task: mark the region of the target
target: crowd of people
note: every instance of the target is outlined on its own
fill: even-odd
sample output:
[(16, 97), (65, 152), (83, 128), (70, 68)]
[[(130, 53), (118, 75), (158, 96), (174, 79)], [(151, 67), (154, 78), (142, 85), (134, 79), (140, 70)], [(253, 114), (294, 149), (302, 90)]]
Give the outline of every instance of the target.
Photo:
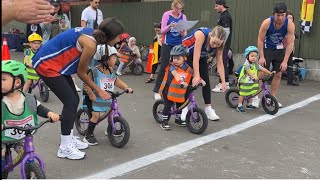
[[(114, 46), (120, 42), (122, 47), (124, 42), (140, 62), (141, 58), (134, 36), (123, 38), (125, 31), (124, 26), (118, 19), (113, 17), (104, 19), (102, 12), (99, 8), (100, 0), (90, 0), (90, 5), (83, 10), (81, 18), (81, 27), (71, 28), (67, 15), (61, 12), (60, 0), (51, 0), (50, 3), (44, 0), (25, 0), (16, 5), (16, 1), (5, 1), (4, 7), (10, 7), (15, 6), (15, 12), (9, 13), (2, 17), (3, 25), (12, 20), (16, 20), (30, 24), (39, 24), (42, 30), (42, 36), (34, 31), (28, 38), (30, 48), (25, 51), (24, 64), (13, 60), (2, 61), (2, 107), (8, 107), (2, 119), (2, 126), (6, 124), (6, 117), (19, 121), (23, 120), (28, 113), (34, 116), (50, 117), (55, 121), (61, 120), (61, 133), (57, 156), (61, 158), (76, 159), (83, 159), (86, 154), (82, 150), (98, 143), (94, 135), (94, 130), (98, 119), (110, 104), (110, 94), (104, 90), (114, 91), (114, 86), (133, 93), (131, 88), (119, 78), (121, 74), (121, 61), (118, 70), (114, 71), (117, 56), (122, 56)], [(208, 119), (215, 121), (220, 119), (213, 107), (211, 92), (225, 92), (229, 87), (229, 74), (227, 70), (228, 53), (231, 45), (232, 31), (232, 20), (225, 0), (215, 0), (215, 9), (220, 15), (217, 25), (213, 28), (199, 27), (189, 33), (185, 30), (178, 31), (174, 28), (180, 20), (188, 20), (183, 12), (184, 4), (182, 0), (172, 0), (171, 9), (163, 13), (161, 23), (154, 24), (155, 36), (153, 40), (158, 46), (158, 62), (153, 64), (151, 76), (144, 82), (149, 83), (156, 81), (153, 90), (155, 99), (164, 99), (165, 105), (162, 116), (161, 129), (169, 130), (169, 110), (173, 103), (183, 103), (188, 93), (187, 88), (188, 84), (195, 86), (204, 81), (206, 85), (202, 86), (202, 94)], [(271, 84), (271, 94), (275, 97), (280, 83), (281, 73), (287, 69), (287, 65), (292, 55), (295, 36), (294, 35), (295, 30), (294, 23), (287, 18), (287, 8), (285, 4), (280, 2), (275, 4), (273, 14), (262, 22), (259, 32), (257, 46), (249, 45), (245, 52), (244, 64), (240, 74), (239, 80), (247, 86), (240, 86), (240, 95), (245, 96), (255, 93), (257, 88), (259, 76), (259, 71), (269, 74), (275, 74)], [(92, 116), (89, 124), (88, 131), (82, 142), (73, 135), (74, 120), (80, 100), (78, 93), (79, 89), (74, 81), (75, 74), (83, 81), (85, 90), (91, 103)], [(47, 109), (27, 93), (31, 83), (40, 77), (63, 104), (61, 116)], [(211, 90), (207, 61), (207, 54), (215, 51), (220, 82)], [(175, 123), (181, 126), (185, 126), (187, 107), (176, 115)], [(243, 98), (240, 98), (237, 110), (244, 113)], [(37, 109), (33, 112), (30, 107), (24, 106), (26, 101)], [(24, 11), (31, 3), (39, 5)], [(250, 100), (247, 109), (255, 109)], [(155, 77), (157, 67), (160, 62), (160, 68), (156, 78)], [(109, 82), (107, 87), (101, 80)], [(271, 63), (273, 70), (269, 71)]]

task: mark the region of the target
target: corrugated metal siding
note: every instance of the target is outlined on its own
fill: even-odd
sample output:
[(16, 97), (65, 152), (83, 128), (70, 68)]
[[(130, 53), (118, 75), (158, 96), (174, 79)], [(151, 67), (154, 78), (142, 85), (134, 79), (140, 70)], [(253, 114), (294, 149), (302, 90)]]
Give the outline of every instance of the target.
[[(100, 6), (105, 18), (113, 16), (118, 17), (124, 24), (128, 32), (137, 38), (137, 41), (143, 44), (147, 45), (151, 43), (154, 35), (153, 26), (153, 22), (161, 21), (162, 15), (165, 11), (169, 10), (171, 6), (171, 2), (163, 2), (125, 3), (102, 4)], [(274, 3), (278, 0), (227, 0), (227, 4), (231, 15), (233, 19), (233, 36), (231, 45), (235, 53), (242, 53), (248, 45), (256, 45), (259, 28), (263, 20), (272, 15)], [(320, 3), (318, 0), (316, 3), (312, 32), (309, 34), (301, 35), (299, 39), (296, 42), (296, 54), (297, 56), (309, 59), (320, 59), (319, 43), (320, 41)], [(185, 13), (188, 20), (200, 20), (196, 26), (197, 27), (205, 26), (211, 28), (215, 26), (219, 15), (215, 12), (214, 7), (213, 0), (185, 0)], [(288, 8), (292, 11), (295, 17), (295, 22), (297, 31), (300, 31), (299, 24), (299, 14), (302, 0), (282, 0), (287, 4)], [(72, 26), (80, 26), (81, 11), (87, 6), (72, 6)]]

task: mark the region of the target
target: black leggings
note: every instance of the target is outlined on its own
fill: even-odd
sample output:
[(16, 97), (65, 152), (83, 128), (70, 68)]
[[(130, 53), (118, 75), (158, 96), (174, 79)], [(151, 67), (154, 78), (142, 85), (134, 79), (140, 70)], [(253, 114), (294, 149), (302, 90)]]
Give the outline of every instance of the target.
[(153, 91), (153, 92), (158, 93), (159, 89), (165, 74), (165, 70), (169, 63), (170, 57), (170, 52), (173, 47), (173, 46), (163, 44), (161, 48), (161, 62), (160, 69), (158, 75), (156, 79), (155, 85)]
[(152, 69), (151, 74), (155, 74), (158, 66), (160, 64), (158, 63), (152, 65)]
[(293, 75), (294, 77), (293, 72), (293, 67), (292, 69), (293, 65), (293, 53), (291, 53), (287, 63), (288, 68), (287, 66), (287, 82), (288, 84), (292, 84), (293, 82)]
[(51, 90), (60, 100), (63, 104), (62, 114), (61, 112), (62, 118), (60, 119), (61, 123), (61, 134), (64, 135), (70, 135), (72, 128), (73, 130), (74, 120), (76, 116), (76, 115), (79, 102), (79, 96), (75, 88), (75, 86), (71, 76), (63, 76), (63, 75), (56, 77), (47, 77), (43, 76), (39, 73), (38, 73), (40, 77)]
[[(200, 76), (206, 83), (206, 84), (207, 85), (202, 87), (202, 91), (203, 99), (205, 104), (211, 104), (211, 89), (208, 70), (207, 58), (205, 56), (204, 58), (200, 58), (199, 62), (199, 66)], [(193, 67), (193, 57), (189, 56), (187, 62), (187, 64), (191, 67)]]

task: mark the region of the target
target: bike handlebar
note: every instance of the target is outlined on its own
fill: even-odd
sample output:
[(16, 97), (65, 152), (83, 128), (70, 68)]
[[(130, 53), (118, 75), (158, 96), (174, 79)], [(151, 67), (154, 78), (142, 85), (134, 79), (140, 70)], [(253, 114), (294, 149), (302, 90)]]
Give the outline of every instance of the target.
[[(113, 99), (118, 97), (124, 94), (125, 93), (129, 93), (129, 90), (127, 89), (125, 90), (124, 90), (121, 92), (114, 92), (106, 90), (107, 92), (111, 94), (111, 96)], [(132, 91), (131, 95), (133, 93)]]
[[(11, 126), (3, 126), (3, 129), (1, 130), (14, 129), (15, 129), (23, 131), (33, 131), (40, 128), (40, 127), (49, 122), (52, 123), (53, 123), (53, 120), (50, 118), (46, 120), (41, 122), (41, 123), (36, 126), (27, 127)], [(60, 118), (61, 120), (61, 116), (60, 114)]]
[[(206, 83), (203, 79), (200, 84), (199, 82), (198, 86), (197, 84), (196, 86), (188, 85), (187, 88), (192, 91), (196, 90), (197, 88), (201, 86), (205, 86), (206, 84)], [(182, 88), (185, 86), (182, 84), (180, 84), (180, 87)]]
[(265, 78), (259, 78), (259, 80), (266, 81), (268, 81), (278, 72), (274, 73), (273, 73), (269, 75)]

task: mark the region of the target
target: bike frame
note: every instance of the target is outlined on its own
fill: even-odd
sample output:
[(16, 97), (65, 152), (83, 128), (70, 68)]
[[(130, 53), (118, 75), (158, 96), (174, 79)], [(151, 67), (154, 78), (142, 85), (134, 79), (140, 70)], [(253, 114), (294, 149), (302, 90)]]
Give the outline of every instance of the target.
[[(110, 108), (110, 110), (105, 112), (102, 116), (100, 116), (97, 122), (97, 125), (102, 121), (108, 118), (108, 123), (111, 123), (112, 128), (113, 132), (115, 130), (114, 123), (114, 118), (115, 116), (119, 116), (122, 117), (122, 115), (118, 110), (117, 100), (115, 96), (113, 99), (112, 97), (112, 102)], [(89, 123), (87, 122), (86, 122), (81, 119), (79, 120), (84, 123)]]
[(270, 92), (267, 86), (267, 82), (266, 80), (262, 80), (263, 83), (262, 83), (258, 92), (252, 95), (246, 96), (245, 95), (244, 100), (248, 100), (254, 97), (259, 94), (263, 91), (263, 98), (266, 98), (266, 94), (270, 94)]
[(170, 114), (176, 115), (179, 111), (186, 107), (190, 104), (190, 108), (192, 119), (195, 119), (193, 109), (193, 108), (198, 106), (197, 105), (196, 103), (194, 91), (196, 89), (192, 89), (190, 93), (187, 100), (178, 108), (177, 108), (175, 103), (171, 108)]
[(30, 134), (25, 135), (27, 136), (24, 140), (23, 146), (23, 150), (18, 155), (18, 157), (13, 160), (12, 159), (12, 153), (10, 149), (11, 148), (5, 148), (7, 149), (5, 157), (6, 159), (6, 164), (5, 169), (6, 169), (8, 173), (13, 171), (15, 167), (19, 165), (21, 163), (20, 171), (22, 180), (27, 178), (26, 175), (25, 165), (29, 162), (33, 162), (35, 158), (38, 161), (41, 168), (44, 172), (45, 167), (43, 162), (38, 154), (34, 153), (35, 149), (33, 143), (33, 136)]
[(31, 89), (31, 92), (37, 85), (40, 91), (41, 90), (41, 86), (40, 85), (43, 81), (40, 77), (35, 84), (34, 81), (35, 80), (33, 80), (31, 85), (29, 89)]

